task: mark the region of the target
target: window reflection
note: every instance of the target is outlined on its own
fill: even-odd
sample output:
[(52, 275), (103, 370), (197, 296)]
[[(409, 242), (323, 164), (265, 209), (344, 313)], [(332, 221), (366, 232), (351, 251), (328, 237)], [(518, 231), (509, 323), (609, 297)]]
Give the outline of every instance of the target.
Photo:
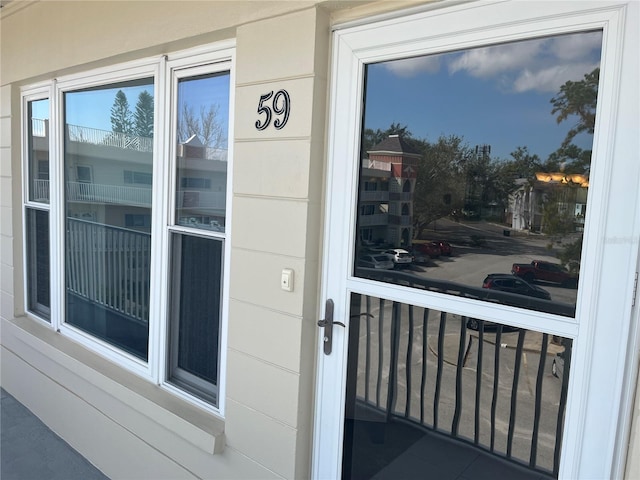
[(30, 182), (29, 189), (29, 200), (41, 203), (49, 203), (49, 99), (28, 102), (29, 120), (29, 178)]
[(225, 227), (227, 165), (228, 100), (229, 92), (229, 73), (225, 72), (179, 80), (178, 85), (177, 153), (176, 200), (175, 221), (179, 225), (220, 232), (224, 232)]
[[(392, 282), (570, 316), (574, 316), (585, 222), (600, 59), (601, 31), (551, 37), (435, 55), (367, 65), (357, 222), (356, 275)], [(383, 254), (393, 261), (390, 249), (401, 249), (414, 257), (410, 265), (395, 263), (393, 270), (363, 268), (362, 256)], [(505, 282), (487, 282), (490, 274), (515, 275), (532, 287), (506, 290), (499, 287)]]
[(66, 321), (146, 361), (148, 348), (149, 298), (150, 288), (151, 201), (153, 166), (154, 91), (152, 78), (65, 93), (65, 116), (66, 272)]
[[(557, 478), (559, 466), (572, 348), (572, 340), (532, 330), (510, 328), (501, 324), (353, 293), (350, 307), (348, 373), (345, 403), (343, 479), (384, 478), (489, 478), (532, 479)], [(499, 470), (495, 466), (497, 458), (501, 458)]]

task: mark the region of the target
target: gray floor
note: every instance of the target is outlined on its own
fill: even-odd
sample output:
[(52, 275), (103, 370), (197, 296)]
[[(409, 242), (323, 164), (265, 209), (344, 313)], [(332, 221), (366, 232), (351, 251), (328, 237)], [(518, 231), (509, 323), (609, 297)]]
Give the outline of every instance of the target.
[(69, 445), (52, 431), (24, 406), (4, 390), (0, 389), (1, 394), (0, 419), (1, 442), (0, 447), (0, 479), (7, 480), (107, 480), (109, 479), (97, 469)]

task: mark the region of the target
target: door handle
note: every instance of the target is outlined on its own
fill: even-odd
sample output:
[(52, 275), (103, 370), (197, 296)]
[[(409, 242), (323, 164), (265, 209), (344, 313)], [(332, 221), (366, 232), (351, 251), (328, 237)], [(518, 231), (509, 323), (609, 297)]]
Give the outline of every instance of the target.
[(325, 319), (317, 321), (318, 327), (324, 327), (324, 333), (323, 337), (324, 351), (325, 355), (330, 355), (332, 350), (333, 326), (335, 324), (346, 327), (344, 323), (333, 321), (334, 313), (334, 303), (332, 299), (327, 299), (325, 306)]

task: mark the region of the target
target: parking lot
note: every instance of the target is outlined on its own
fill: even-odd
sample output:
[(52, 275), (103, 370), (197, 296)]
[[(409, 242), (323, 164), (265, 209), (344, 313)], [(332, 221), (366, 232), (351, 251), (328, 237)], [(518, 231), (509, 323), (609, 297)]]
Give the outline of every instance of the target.
[[(441, 256), (423, 263), (411, 264), (410, 271), (426, 278), (446, 280), (471, 286), (479, 287), (488, 273), (511, 273), (512, 263), (528, 263), (534, 260), (543, 260), (560, 263), (555, 255), (559, 247), (549, 249), (550, 239), (543, 235), (514, 232), (502, 226), (484, 222), (454, 222), (447, 219), (440, 219), (428, 233), (431, 240), (448, 240), (453, 245), (453, 254), (449, 256)], [(575, 304), (577, 296), (577, 289), (544, 282), (533, 282), (551, 293), (552, 301)], [(505, 229), (510, 233), (507, 237), (504, 233)]]

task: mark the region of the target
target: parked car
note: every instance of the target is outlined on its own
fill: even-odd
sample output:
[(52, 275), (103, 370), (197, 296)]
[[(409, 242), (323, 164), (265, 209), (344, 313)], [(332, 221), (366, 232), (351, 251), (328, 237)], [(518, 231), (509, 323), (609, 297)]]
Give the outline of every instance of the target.
[(394, 249), (389, 249), (383, 252), (393, 263), (395, 267), (408, 267), (412, 263), (413, 259), (412, 255), (406, 250), (398, 248)]
[(365, 254), (360, 257), (357, 263), (359, 267), (364, 267), (378, 269), (393, 269), (394, 265), (393, 261), (389, 259), (387, 255), (379, 254)]
[[(539, 287), (530, 284), (522, 279), (510, 274), (504, 274), (494, 273), (487, 275), (483, 282), (482, 288), (484, 288), (496, 290), (539, 298), (547, 300), (551, 300), (551, 296), (549, 292)], [(479, 330), (479, 320), (474, 318), (467, 319), (467, 328), (474, 330)], [(484, 321), (484, 330), (496, 330), (497, 324), (488, 321)], [(503, 332), (517, 331), (520, 328), (503, 325)]]
[(435, 242), (424, 243), (414, 244), (412, 247), (412, 253), (415, 262), (425, 262), (430, 259), (439, 257), (440, 253), (441, 253), (439, 245)]
[(442, 255), (451, 256), (453, 251), (453, 249), (450, 243), (446, 241), (440, 240), (440, 241), (433, 242), (439, 246), (441, 256)]
[(499, 274), (496, 273), (487, 275), (483, 282), (482, 288), (498, 290), (533, 297), (541, 298), (547, 300), (551, 300), (551, 295), (547, 290), (531, 284), (516, 276), (508, 274)]
[(436, 242), (429, 242), (425, 243), (416, 243), (413, 247), (415, 250), (426, 255), (430, 258), (438, 258), (440, 255), (440, 245)]
[(514, 263), (512, 266), (512, 274), (522, 278), (528, 282), (538, 280), (561, 284), (561, 285), (572, 288), (576, 288), (578, 283), (578, 276), (570, 272), (561, 265), (545, 261), (535, 260), (528, 264), (522, 264)]

